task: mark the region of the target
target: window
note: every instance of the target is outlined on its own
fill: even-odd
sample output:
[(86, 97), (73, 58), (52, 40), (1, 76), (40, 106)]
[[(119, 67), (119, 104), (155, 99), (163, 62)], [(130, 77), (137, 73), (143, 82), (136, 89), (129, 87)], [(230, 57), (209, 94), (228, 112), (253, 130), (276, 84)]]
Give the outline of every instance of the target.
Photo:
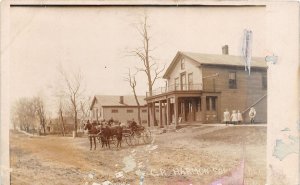
[(185, 106), (184, 102), (181, 102), (180, 105), (180, 112), (179, 110), (180, 114), (184, 114), (184, 106)]
[(147, 109), (142, 109), (143, 114), (144, 113), (147, 113)]
[(236, 76), (236, 72), (230, 72), (229, 75), (229, 88), (232, 89), (236, 89), (237, 87)]
[(181, 60), (181, 69), (184, 70), (185, 68), (185, 61), (183, 57)]
[(196, 112), (200, 112), (201, 110), (201, 99), (200, 98), (196, 100)]
[(267, 74), (263, 73), (262, 76), (262, 87), (263, 89), (267, 89)]
[(178, 90), (179, 88), (179, 78), (175, 78), (175, 90)]
[(131, 109), (127, 109), (127, 113), (133, 113), (133, 110)]
[(213, 96), (207, 96), (206, 99), (206, 109), (209, 111), (216, 111), (217, 107), (216, 106), (217, 101), (217, 97)]
[(181, 80), (181, 90), (186, 90), (186, 73), (185, 72), (180, 74)]
[(188, 75), (188, 88), (189, 90), (193, 90), (193, 75), (194, 74), (190, 73)]
[(192, 102), (188, 102), (188, 107), (189, 113), (192, 113), (194, 111), (193, 108)]
[(118, 109), (112, 109), (111, 112), (114, 113), (118, 113)]
[(147, 124), (147, 120), (142, 120), (142, 124)]

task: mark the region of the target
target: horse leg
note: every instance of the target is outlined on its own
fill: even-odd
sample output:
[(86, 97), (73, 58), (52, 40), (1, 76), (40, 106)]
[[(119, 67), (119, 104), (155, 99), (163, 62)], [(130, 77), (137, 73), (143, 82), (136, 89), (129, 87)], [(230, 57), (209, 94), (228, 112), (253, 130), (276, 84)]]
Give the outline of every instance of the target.
[(103, 137), (101, 137), (101, 139), (102, 149), (104, 146), (105, 142)]
[(107, 137), (107, 143), (110, 150), (110, 144), (109, 137)]
[(93, 137), (89, 136), (90, 144), (90, 150), (92, 150), (92, 138)]
[(96, 137), (93, 137), (94, 141), (94, 150), (96, 150)]

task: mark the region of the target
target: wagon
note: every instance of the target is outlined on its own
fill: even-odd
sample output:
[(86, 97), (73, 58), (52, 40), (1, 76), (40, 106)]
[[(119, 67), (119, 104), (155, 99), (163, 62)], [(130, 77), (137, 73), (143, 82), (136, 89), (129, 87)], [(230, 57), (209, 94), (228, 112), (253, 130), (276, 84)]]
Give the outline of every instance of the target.
[[(152, 140), (152, 136), (150, 130), (146, 129), (145, 128), (145, 127), (139, 125), (135, 128), (129, 127), (123, 127), (123, 129), (122, 136), (128, 146), (132, 146), (140, 144), (149, 144)], [(109, 138), (109, 143), (115, 146), (117, 145), (117, 140), (116, 135), (113, 135), (113, 136)], [(96, 137), (100, 144), (101, 140), (101, 133), (99, 132)]]
[(149, 144), (152, 140), (152, 138), (150, 130), (146, 129), (142, 126), (138, 126), (134, 129), (129, 127), (124, 129), (123, 130), (123, 137), (126, 143), (130, 146), (132, 146), (140, 144)]

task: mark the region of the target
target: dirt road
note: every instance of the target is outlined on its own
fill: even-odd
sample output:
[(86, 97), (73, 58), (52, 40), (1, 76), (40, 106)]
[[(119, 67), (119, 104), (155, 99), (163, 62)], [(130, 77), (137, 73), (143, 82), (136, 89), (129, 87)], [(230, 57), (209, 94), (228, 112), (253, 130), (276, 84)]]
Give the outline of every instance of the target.
[(181, 184), (206, 185), (236, 169), (244, 156), (245, 160), (245, 184), (256, 185), (265, 184), (266, 167), (266, 127), (224, 127), (202, 126), (193, 128), (184, 128), (177, 131), (156, 135), (153, 143), (148, 145), (142, 145), (130, 147), (123, 143), (123, 148), (119, 150), (113, 147), (112, 149), (103, 149), (98, 146), (97, 150), (89, 151), (89, 144), (87, 138), (71, 138), (50, 136), (40, 137), (30, 137), (21, 133), (11, 133), (10, 139), (11, 155), (11, 166), (13, 170), (11, 176), (11, 184), (16, 185), (37, 184), (35, 185), (64, 184), (97, 185), (108, 181), (114, 184), (130, 184), (132, 185), (139, 184), (142, 180), (144, 185), (162, 185), (166, 184), (171, 185)]

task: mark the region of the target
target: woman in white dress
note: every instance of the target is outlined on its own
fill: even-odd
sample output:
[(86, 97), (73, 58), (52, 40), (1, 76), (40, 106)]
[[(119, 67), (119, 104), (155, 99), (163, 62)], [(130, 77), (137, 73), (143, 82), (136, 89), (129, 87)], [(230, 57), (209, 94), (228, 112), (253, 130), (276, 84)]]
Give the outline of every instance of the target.
[(238, 118), (237, 114), (235, 110), (233, 110), (231, 116), (231, 121), (234, 125), (235, 124), (238, 122)]
[(230, 122), (230, 113), (227, 108), (226, 111), (224, 113), (224, 120), (223, 120), (227, 126)]

